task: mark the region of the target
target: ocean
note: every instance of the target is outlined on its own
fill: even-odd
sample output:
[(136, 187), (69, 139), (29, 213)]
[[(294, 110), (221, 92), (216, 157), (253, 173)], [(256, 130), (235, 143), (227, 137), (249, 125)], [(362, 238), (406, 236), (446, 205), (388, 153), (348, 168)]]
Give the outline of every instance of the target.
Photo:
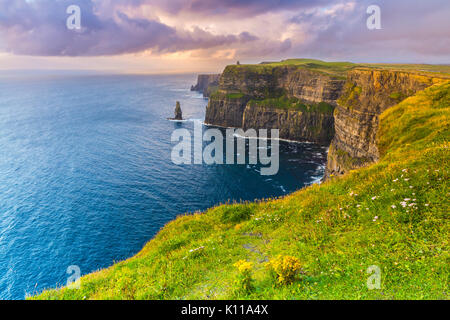
[[(196, 75), (174, 75), (166, 76), (132, 75), (34, 74), (29, 76), (25, 73), (12, 76), (0, 75), (0, 299), (21, 299), (46, 289), (65, 285), (72, 273), (67, 273), (69, 266), (77, 266), (83, 275), (111, 265), (134, 255), (168, 222), (179, 215), (202, 210), (227, 201), (242, 201), (282, 196), (318, 181), (323, 176), (327, 149), (310, 143), (297, 143), (280, 141), (280, 161), (278, 174), (271, 176), (260, 175), (260, 165), (186, 165), (176, 165), (171, 160), (171, 152), (175, 143), (171, 142), (171, 134), (176, 129), (184, 128), (193, 133), (194, 123), (202, 123), (207, 101), (201, 94), (188, 90), (196, 80)], [(173, 114), (176, 101), (180, 101), (185, 122), (167, 121)]]

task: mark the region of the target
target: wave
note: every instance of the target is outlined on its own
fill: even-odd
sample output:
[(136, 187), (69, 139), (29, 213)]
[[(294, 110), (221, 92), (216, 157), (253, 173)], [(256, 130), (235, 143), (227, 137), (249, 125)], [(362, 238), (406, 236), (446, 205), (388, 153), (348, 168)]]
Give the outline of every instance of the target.
[(304, 141), (299, 141), (281, 138), (255, 137), (251, 137), (242, 135), (235, 133), (234, 132), (233, 136), (238, 138), (247, 139), (252, 139), (271, 140), (276, 140), (281, 141), (298, 144), (315, 144), (314, 142)]
[(325, 165), (320, 165), (316, 171), (317, 173), (321, 172), (320, 173), (319, 175), (312, 175), (311, 178), (312, 179), (310, 183), (310, 185), (315, 184), (321, 184), (325, 173)]
[(190, 118), (186, 119), (179, 120), (173, 119), (167, 119), (168, 121), (175, 122), (198, 122), (202, 124), (204, 124), (203, 120), (201, 119), (193, 118)]

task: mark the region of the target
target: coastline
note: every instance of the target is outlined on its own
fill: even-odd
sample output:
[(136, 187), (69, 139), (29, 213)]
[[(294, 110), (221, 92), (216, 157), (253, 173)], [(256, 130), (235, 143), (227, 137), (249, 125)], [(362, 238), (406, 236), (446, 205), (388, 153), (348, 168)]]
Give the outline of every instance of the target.
[[(399, 258), (399, 251), (386, 246), (386, 237), (400, 239), (408, 243), (413, 240), (415, 247), (425, 248), (426, 244), (421, 238), (411, 240), (408, 232), (411, 225), (421, 229), (421, 220), (410, 220), (416, 212), (433, 219), (433, 228), (440, 231), (433, 234), (443, 241), (445, 225), (439, 215), (443, 208), (436, 201), (430, 202), (430, 197), (444, 201), (445, 196), (440, 191), (445, 180), (446, 171), (438, 160), (443, 157), (446, 149), (442, 142), (445, 132), (435, 130), (434, 125), (441, 115), (439, 107), (448, 110), (447, 101), (450, 83), (445, 81), (418, 91), (394, 106), (386, 108), (380, 115), (379, 138), (376, 142), (380, 151), (380, 159), (350, 170), (339, 176), (330, 176), (324, 183), (311, 185), (288, 195), (262, 201), (220, 205), (199, 213), (181, 216), (170, 222), (135, 256), (108, 269), (83, 277), (81, 292), (68, 289), (45, 291), (38, 297), (46, 299), (69, 297), (76, 299), (83, 295), (96, 299), (117, 297), (110, 287), (116, 288), (115, 279), (133, 279), (125, 289), (119, 289), (120, 297), (170, 299), (218, 299), (243, 298), (264, 299), (277, 294), (286, 300), (293, 291), (298, 299), (309, 299), (309, 292), (320, 292), (319, 299), (362, 297), (366, 299), (384, 298), (377, 291), (369, 291), (363, 286), (347, 286), (348, 280), (360, 284), (362, 260), (372, 264), (373, 258), (395, 278), (382, 293), (394, 298), (412, 298), (420, 296), (439, 298), (445, 290), (440, 275), (430, 271), (431, 266), (445, 265), (444, 256), (436, 254), (427, 258), (427, 264), (411, 261), (421, 272), (405, 278), (406, 271), (389, 262)], [(277, 256), (298, 257), (305, 271), (294, 284), (284, 287), (274, 286), (264, 267), (264, 261), (275, 261)], [(242, 295), (229, 285), (236, 276), (236, 261), (251, 261), (254, 266), (251, 271), (257, 291)], [(161, 277), (161, 268), (174, 275), (167, 284), (172, 290), (156, 290), (168, 279)], [(419, 132), (423, 124), (431, 129), (425, 138)], [(326, 245), (327, 253), (318, 255), (318, 243)], [(424, 112), (429, 116), (425, 123), (416, 122)], [(155, 279), (155, 286), (148, 287), (147, 277)], [(425, 279), (419, 275), (423, 272), (434, 276)], [(410, 256), (407, 246), (400, 254)], [(249, 249), (249, 243), (258, 249), (257, 253)], [(407, 290), (413, 284), (421, 284), (414, 290)], [(96, 290), (83, 289), (83, 283)], [(407, 138), (410, 143), (406, 146), (401, 142)], [(433, 181), (432, 187), (426, 187), (428, 181)], [(422, 195), (415, 190), (427, 190)], [(324, 290), (332, 286), (338, 290)], [(267, 257), (261, 263), (260, 256)], [(425, 235), (429, 231), (420, 229)], [(184, 286), (177, 286), (180, 280)], [(206, 291), (198, 289), (206, 287)]]

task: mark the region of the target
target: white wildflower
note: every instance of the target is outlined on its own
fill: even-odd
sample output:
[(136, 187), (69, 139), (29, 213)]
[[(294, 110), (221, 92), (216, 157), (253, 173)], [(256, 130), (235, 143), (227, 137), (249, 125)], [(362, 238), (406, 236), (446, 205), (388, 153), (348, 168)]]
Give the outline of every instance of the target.
[(197, 247), (199, 248), (189, 250), (189, 252), (194, 252), (199, 250), (204, 249), (204, 246), (200, 246), (202, 247)]

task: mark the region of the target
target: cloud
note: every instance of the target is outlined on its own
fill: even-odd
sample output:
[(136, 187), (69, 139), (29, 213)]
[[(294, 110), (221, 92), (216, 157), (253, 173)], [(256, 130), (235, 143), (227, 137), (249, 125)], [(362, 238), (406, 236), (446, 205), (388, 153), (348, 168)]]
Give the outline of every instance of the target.
[(107, 0), (107, 6), (113, 2), (122, 6), (136, 7), (148, 5), (166, 12), (172, 15), (187, 13), (204, 16), (251, 17), (269, 12), (275, 12), (285, 10), (295, 10), (308, 8), (322, 6), (335, 2), (335, 0)]
[(301, 25), (311, 37), (293, 49), (303, 54), (339, 59), (346, 59), (351, 58), (363, 61), (426, 62), (431, 60), (442, 63), (450, 63), (450, 23), (450, 6), (447, 0), (431, 0), (426, 2), (406, 0), (389, 1), (374, 1), (380, 6), (381, 12), (381, 30), (369, 30), (366, 26), (367, 15), (366, 8), (375, 2), (371, 1), (366, 0), (356, 2), (340, 3), (327, 10), (316, 9), (296, 15), (290, 18), (289, 23)]
[[(210, 0), (0, 0), (0, 51), (23, 55), (52, 56), (93, 56), (116, 55), (145, 52), (155, 56), (168, 53), (190, 52), (190, 57), (203, 58), (225, 57), (229, 59), (251, 60), (296, 57), (313, 57), (336, 60), (375, 61), (399, 61), (450, 62), (450, 4), (448, 0), (398, 0), (394, 1), (380, 0)], [(80, 6), (82, 11), (82, 31), (76, 32), (66, 29), (66, 8), (74, 3)], [(375, 3), (381, 7), (382, 30), (368, 30), (366, 26), (367, 7)]]
[[(256, 36), (244, 31), (236, 35), (215, 35), (196, 26), (191, 30), (178, 30), (159, 21), (150, 19), (131, 17), (119, 10), (114, 11), (112, 15), (98, 15), (95, 1), (85, 0), (75, 2), (81, 7), (82, 21), (82, 30), (78, 31), (68, 30), (66, 26), (67, 17), (66, 10), (69, 5), (73, 4), (74, 0), (36, 0), (32, 1), (20, 0), (11, 1), (0, 0), (0, 34), (2, 38), (1, 45), (5, 51), (25, 55), (56, 56), (83, 56), (114, 55), (138, 52), (149, 50), (158, 53), (163, 53), (208, 48), (250, 42), (257, 40)], [(143, 1), (127, 1), (135, 6)]]

